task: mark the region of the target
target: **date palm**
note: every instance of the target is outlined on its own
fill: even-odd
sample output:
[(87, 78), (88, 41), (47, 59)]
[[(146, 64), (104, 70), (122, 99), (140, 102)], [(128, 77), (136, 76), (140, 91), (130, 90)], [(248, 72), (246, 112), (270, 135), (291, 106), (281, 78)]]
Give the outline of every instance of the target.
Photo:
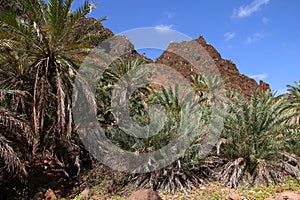
[[(25, 169), (21, 163), (26, 159), (21, 152), (34, 156), (38, 155), (45, 150), (49, 151), (54, 159), (63, 158), (66, 165), (73, 165), (69, 162), (76, 163), (79, 169), (78, 161), (79, 151), (73, 129), (71, 93), (73, 86), (73, 82), (81, 61), (93, 46), (95, 41), (104, 40), (108, 35), (102, 35), (92, 28), (95, 23), (99, 23), (103, 20), (94, 21), (83, 27), (81, 23), (85, 16), (93, 9), (94, 5), (86, 1), (74, 11), (70, 10), (74, 0), (50, 0), (46, 3), (42, 0), (12, 0), (8, 8), (0, 11), (0, 87), (3, 97), (1, 101), (0, 138), (0, 153), (1, 159), (8, 159), (6, 163), (7, 169), (18, 171), (25, 175)], [(18, 144), (23, 140), (25, 151), (18, 151)], [(13, 135), (19, 135), (13, 139)]]
[[(283, 109), (288, 112), (295, 113), (296, 113), (296, 115), (289, 119), (287, 121), (288, 124), (293, 125), (299, 128), (300, 130), (300, 82), (294, 82), (294, 85), (287, 85), (289, 94), (285, 95), (286, 99), (284, 106), (283, 104)], [(295, 153), (296, 155), (300, 155), (300, 144), (298, 141), (300, 140), (300, 136), (296, 134), (297, 137), (290, 138), (290, 148), (294, 154)]]
[(228, 104), (229, 112), (225, 119), (225, 125), (222, 139), (224, 143), (221, 147), (221, 156), (229, 160), (222, 169), (218, 176), (222, 180), (224, 184), (232, 187), (236, 187), (242, 183), (248, 183), (256, 185), (263, 184), (277, 183), (284, 180), (285, 173), (289, 174), (295, 177), (300, 176), (299, 163), (299, 157), (289, 152), (290, 140), (299, 134), (299, 128), (285, 123), (287, 119), (295, 116), (295, 112), (286, 112), (281, 109), (285, 102), (284, 98), (275, 99), (270, 91), (263, 93), (257, 91), (252, 97), (250, 102), (240, 95), (233, 98)]
[[(0, 39), (8, 44), (7, 53), (18, 55), (18, 58), (26, 60), (23, 67), (26, 68), (26, 72), (25, 77), (29, 79), (29, 91), (32, 95), (32, 120), (34, 136), (34, 152), (36, 152), (40, 144), (48, 146), (56, 146), (55, 138), (63, 138), (68, 139), (71, 137), (72, 123), (72, 117), (71, 96), (72, 81), (79, 65), (78, 57), (85, 54), (91, 48), (90, 41), (90, 35), (76, 35), (82, 29), (88, 28), (78, 26), (78, 22), (87, 14), (91, 11), (88, 1), (85, 1), (83, 6), (79, 7), (75, 12), (71, 11), (72, 0), (50, 0), (48, 4), (41, 0), (14, 0), (12, 4), (16, 8), (23, 14), (21, 16), (15, 13), (14, 9), (8, 9), (1, 12), (0, 27), (1, 30)], [(45, 137), (49, 138), (54, 143), (45, 142)], [(76, 33), (74, 30), (76, 26)]]
[(289, 93), (288, 94), (288, 98), (284, 107), (286, 109), (292, 112), (295, 112), (299, 114), (293, 119), (292, 120), (296, 121), (299, 125), (300, 123), (300, 81), (298, 82), (294, 82), (294, 85), (287, 85), (288, 89), (287, 89)]

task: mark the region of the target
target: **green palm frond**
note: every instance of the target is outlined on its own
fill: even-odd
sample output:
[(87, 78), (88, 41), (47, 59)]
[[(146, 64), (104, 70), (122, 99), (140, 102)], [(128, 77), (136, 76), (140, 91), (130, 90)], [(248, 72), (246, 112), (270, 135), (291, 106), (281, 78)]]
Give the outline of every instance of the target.
[(286, 103), (284, 104), (283, 109), (296, 114), (294, 117), (288, 120), (289, 123), (296, 123), (300, 124), (300, 81), (298, 82), (294, 82), (294, 85), (287, 85), (288, 89), (286, 90), (288, 91)]
[[(288, 151), (292, 152), (299, 144), (295, 138), (299, 138), (299, 126), (292, 126), (286, 123), (287, 120), (294, 116), (296, 114), (282, 109), (286, 102), (285, 98), (274, 98), (271, 91), (262, 92), (260, 91), (256, 91), (251, 98), (250, 101), (240, 95), (233, 97), (228, 103), (228, 113), (225, 119), (224, 129), (222, 135), (226, 141), (221, 151), (224, 157), (235, 160), (238, 159), (243, 158), (244, 169), (240, 169), (243, 177), (245, 173), (249, 173), (253, 179), (253, 184), (257, 184), (259, 182), (272, 181), (276, 182), (280, 180), (273, 177), (267, 177), (263, 178), (261, 170), (265, 170), (266, 173), (274, 174), (278, 174), (282, 173), (280, 169), (275, 169), (279, 164), (282, 157), (278, 156), (280, 151), (286, 152)], [(224, 167), (227, 169), (221, 173), (221, 176), (228, 175), (233, 179), (238, 178), (226, 173), (231, 173), (231, 169)], [(238, 181), (234, 183), (229, 180), (225, 184), (236, 187)], [(230, 165), (235, 163), (233, 162), (229, 162)]]
[[(228, 149), (233, 149), (232, 153), (238, 157), (245, 153), (250, 155), (251, 154), (256, 154), (256, 153), (262, 145), (265, 147), (267, 146), (271, 148), (273, 145), (268, 146), (265, 142), (267, 141), (270, 143), (275, 142), (275, 138), (286, 132), (287, 128), (284, 124), (285, 120), (291, 117), (293, 115), (289, 113), (283, 113), (281, 110), (284, 100), (281, 99), (275, 102), (271, 92), (267, 92), (261, 97), (258, 91), (252, 97), (250, 102), (241, 95), (235, 98), (235, 101), (229, 101), (229, 113), (226, 119), (224, 134), (226, 138), (230, 138), (233, 140), (232, 147)], [(246, 148), (248, 152), (235, 151), (236, 148), (244, 149)]]

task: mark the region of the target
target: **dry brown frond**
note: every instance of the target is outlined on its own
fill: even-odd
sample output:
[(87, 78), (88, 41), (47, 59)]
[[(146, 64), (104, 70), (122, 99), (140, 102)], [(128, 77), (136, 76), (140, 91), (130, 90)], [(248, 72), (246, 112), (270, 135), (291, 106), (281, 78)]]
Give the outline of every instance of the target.
[(3, 160), (5, 164), (7, 171), (12, 174), (17, 174), (21, 181), (24, 181), (28, 174), (25, 168), (24, 164), (22, 164), (18, 156), (11, 146), (9, 145), (9, 141), (5, 139), (6, 138), (1, 135), (0, 136), (0, 156)]
[(244, 158), (239, 158), (235, 160), (226, 164), (223, 171), (221, 172), (219, 177), (224, 184), (224, 185), (229, 186), (233, 188), (236, 188), (239, 184), (240, 180), (243, 178), (244, 172), (246, 166), (246, 162)]
[(29, 123), (16, 113), (10, 112), (9, 110), (2, 108), (0, 108), (0, 127), (5, 130), (12, 134), (14, 134), (17, 139), (19, 138), (22, 139), (22, 138), (26, 139), (27, 143), (31, 146), (33, 145), (34, 137), (32, 130), (32, 129)]
[(252, 183), (253, 181), (252, 185), (257, 186), (264, 185), (268, 185), (277, 184), (284, 181), (285, 177), (285, 175), (283, 171), (278, 168), (278, 166), (274, 165), (269, 163), (264, 160), (258, 159), (257, 163), (257, 167), (256, 167), (254, 172), (252, 176), (253, 178)]
[(66, 96), (64, 91), (65, 89), (64, 84), (63, 86), (63, 81), (61, 77), (61, 74), (56, 69), (57, 73), (56, 83), (57, 91), (57, 125), (58, 133), (62, 133), (64, 131), (66, 115), (65, 108), (65, 100)]

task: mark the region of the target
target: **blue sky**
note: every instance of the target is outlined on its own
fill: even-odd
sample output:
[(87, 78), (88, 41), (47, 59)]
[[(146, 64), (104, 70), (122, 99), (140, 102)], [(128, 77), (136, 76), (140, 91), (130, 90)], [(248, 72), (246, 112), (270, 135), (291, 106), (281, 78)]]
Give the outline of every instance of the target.
[[(192, 0), (188, 1), (154, 0), (149, 1), (141, 0), (95, 0), (90, 2), (98, 4), (96, 8), (89, 16), (91, 17), (100, 18), (104, 16), (108, 18), (103, 24), (117, 34), (132, 29), (146, 27), (155, 27), (159, 30), (167, 32), (171, 29), (178, 31), (192, 38), (198, 38), (200, 34), (221, 53), (222, 57), (233, 61), (237, 66), (240, 72), (246, 75), (254, 78), (258, 81), (261, 79), (270, 84), (272, 89), (281, 93), (286, 89), (286, 85), (294, 82), (300, 80), (300, 65), (299, 61), (300, 57), (300, 27), (299, 23), (300, 15), (300, 0), (228, 0), (224, 1), (216, 0)], [(80, 4), (84, 1), (74, 0), (75, 6)], [(146, 56), (154, 58), (152, 54), (146, 52)]]

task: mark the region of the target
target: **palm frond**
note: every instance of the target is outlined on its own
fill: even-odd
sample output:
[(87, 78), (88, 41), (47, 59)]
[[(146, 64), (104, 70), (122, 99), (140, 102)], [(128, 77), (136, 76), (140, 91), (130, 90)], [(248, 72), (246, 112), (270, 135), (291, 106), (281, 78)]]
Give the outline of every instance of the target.
[(9, 132), (8, 133), (14, 134), (18, 137), (21, 137), (26, 140), (29, 145), (32, 145), (34, 140), (34, 136), (32, 130), (32, 129), (29, 123), (16, 113), (13, 113), (4, 108), (0, 108), (0, 125), (4, 131), (5, 129)]
[(28, 173), (25, 168), (24, 164), (23, 164), (18, 156), (11, 146), (9, 145), (9, 141), (7, 140), (0, 134), (0, 159), (1, 157), (4, 161), (7, 171), (11, 174), (17, 174), (22, 182), (23, 181), (26, 180), (25, 179), (28, 175)]

